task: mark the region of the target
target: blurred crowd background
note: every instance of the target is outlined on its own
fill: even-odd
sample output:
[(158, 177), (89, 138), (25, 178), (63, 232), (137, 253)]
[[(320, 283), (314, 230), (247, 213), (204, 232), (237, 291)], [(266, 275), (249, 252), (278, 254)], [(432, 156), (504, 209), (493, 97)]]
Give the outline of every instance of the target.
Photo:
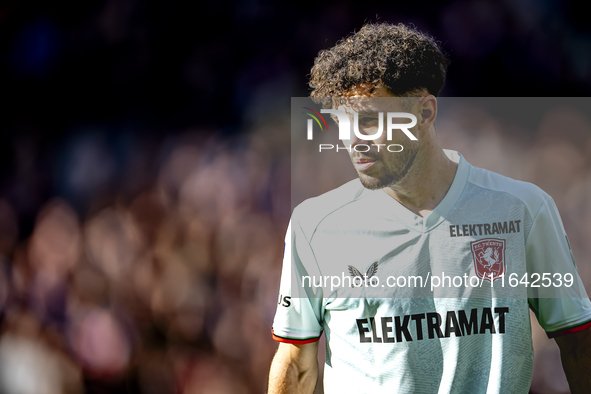
[[(575, 1), (483, 0), (409, 3), (335, 1), (331, 2), (205, 1), (201, 2), (118, 0), (80, 2), (8, 0), (0, 2), (0, 87), (3, 99), (0, 123), (0, 394), (109, 393), (264, 393), (268, 369), (276, 344), (269, 335), (277, 299), (284, 236), (291, 209), (290, 97), (307, 96), (307, 75), (316, 54), (368, 21), (409, 22), (438, 38), (452, 61), (443, 96), (589, 96), (591, 85), (591, 26)], [(533, 181), (552, 195), (559, 206), (581, 275), (590, 290), (591, 152), (589, 101), (552, 105), (533, 123), (508, 127), (486, 108), (471, 107), (464, 122), (441, 121), (443, 146), (460, 150), (471, 163), (523, 180)], [(555, 346), (533, 322), (536, 357), (532, 393), (568, 393)], [(335, 178), (311, 176), (309, 190), (329, 190)]]

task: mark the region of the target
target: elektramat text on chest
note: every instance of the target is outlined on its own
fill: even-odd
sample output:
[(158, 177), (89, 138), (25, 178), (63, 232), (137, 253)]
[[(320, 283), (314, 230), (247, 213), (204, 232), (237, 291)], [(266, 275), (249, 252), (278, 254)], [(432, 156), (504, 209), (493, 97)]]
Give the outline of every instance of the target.
[(516, 233), (521, 231), (521, 225), (520, 227), (521, 220), (514, 220), (510, 221), (477, 224), (449, 225), (450, 237), (475, 236), (492, 235), (501, 234)]
[(455, 310), (449, 311), (443, 316), (437, 312), (432, 312), (398, 316), (373, 317), (356, 319), (356, 325), (358, 330), (360, 343), (390, 343), (439, 338), (448, 338), (453, 335), (457, 337), (479, 334), (504, 334), (506, 327), (506, 316), (509, 312), (509, 307), (500, 307), (486, 308), (475, 308), (468, 311), (462, 310)]

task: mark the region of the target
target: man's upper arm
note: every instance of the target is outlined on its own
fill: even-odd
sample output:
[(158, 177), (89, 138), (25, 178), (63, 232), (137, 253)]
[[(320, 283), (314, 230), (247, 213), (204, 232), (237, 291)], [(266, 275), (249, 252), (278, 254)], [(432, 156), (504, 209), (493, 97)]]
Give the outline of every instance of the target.
[(553, 279), (548, 287), (528, 288), (529, 303), (539, 322), (550, 338), (554, 338), (560, 348), (562, 364), (572, 393), (587, 393), (591, 384), (591, 304), (577, 270), (573, 254), (558, 210), (553, 200), (546, 194), (544, 202), (534, 218), (526, 242), (527, 269), (529, 274), (536, 273), (541, 277), (549, 276)]
[(581, 331), (576, 332), (557, 337), (555, 339), (560, 349), (561, 358), (564, 370), (568, 380), (572, 394), (583, 393), (587, 393), (591, 384), (591, 329), (586, 329)]
[(561, 350), (566, 352), (575, 353), (581, 348), (581, 345), (591, 346), (591, 329), (586, 329), (581, 331), (577, 332), (556, 337), (555, 340)]
[(318, 364), (317, 360), (318, 342), (315, 342), (302, 345), (296, 345), (288, 343), (280, 343), (278, 349), (271, 366), (269, 378), (269, 394), (300, 393), (304, 394), (313, 392), (316, 385), (318, 374)]
[(309, 282), (305, 283), (302, 278), (306, 276), (318, 276), (319, 272), (311, 246), (305, 233), (298, 219), (297, 207), (289, 224), (285, 240), (283, 266), (281, 279), (279, 299), (272, 329), (273, 338), (280, 343), (271, 367), (269, 379), (269, 393), (312, 393), (315, 388), (318, 372), (317, 352), (318, 348), (318, 342), (323, 330), (323, 299), (321, 290), (312, 288)]

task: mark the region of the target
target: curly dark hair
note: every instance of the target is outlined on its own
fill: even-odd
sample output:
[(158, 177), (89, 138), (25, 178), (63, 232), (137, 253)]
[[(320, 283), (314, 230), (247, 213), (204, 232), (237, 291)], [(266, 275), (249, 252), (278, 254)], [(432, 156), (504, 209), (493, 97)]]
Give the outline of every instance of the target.
[(392, 95), (399, 96), (408, 96), (420, 89), (425, 89), (431, 94), (437, 96), (444, 85), (447, 67), (450, 62), (432, 37), (404, 24), (371, 23), (365, 25), (357, 32), (339, 41), (333, 48), (320, 51), (312, 67), (309, 85), (312, 89), (311, 98), (318, 99), (345, 96), (353, 88), (360, 85), (376, 86), (383, 84)]

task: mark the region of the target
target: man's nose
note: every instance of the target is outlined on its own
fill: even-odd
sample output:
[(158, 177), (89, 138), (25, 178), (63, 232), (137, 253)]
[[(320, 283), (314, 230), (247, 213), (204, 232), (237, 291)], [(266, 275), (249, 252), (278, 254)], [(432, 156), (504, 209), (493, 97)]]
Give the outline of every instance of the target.
[[(366, 144), (371, 141), (368, 141), (364, 140), (358, 137), (352, 130), (351, 135), (350, 145), (353, 147), (354, 147), (361, 144)], [(361, 128), (360, 131), (361, 133)]]

